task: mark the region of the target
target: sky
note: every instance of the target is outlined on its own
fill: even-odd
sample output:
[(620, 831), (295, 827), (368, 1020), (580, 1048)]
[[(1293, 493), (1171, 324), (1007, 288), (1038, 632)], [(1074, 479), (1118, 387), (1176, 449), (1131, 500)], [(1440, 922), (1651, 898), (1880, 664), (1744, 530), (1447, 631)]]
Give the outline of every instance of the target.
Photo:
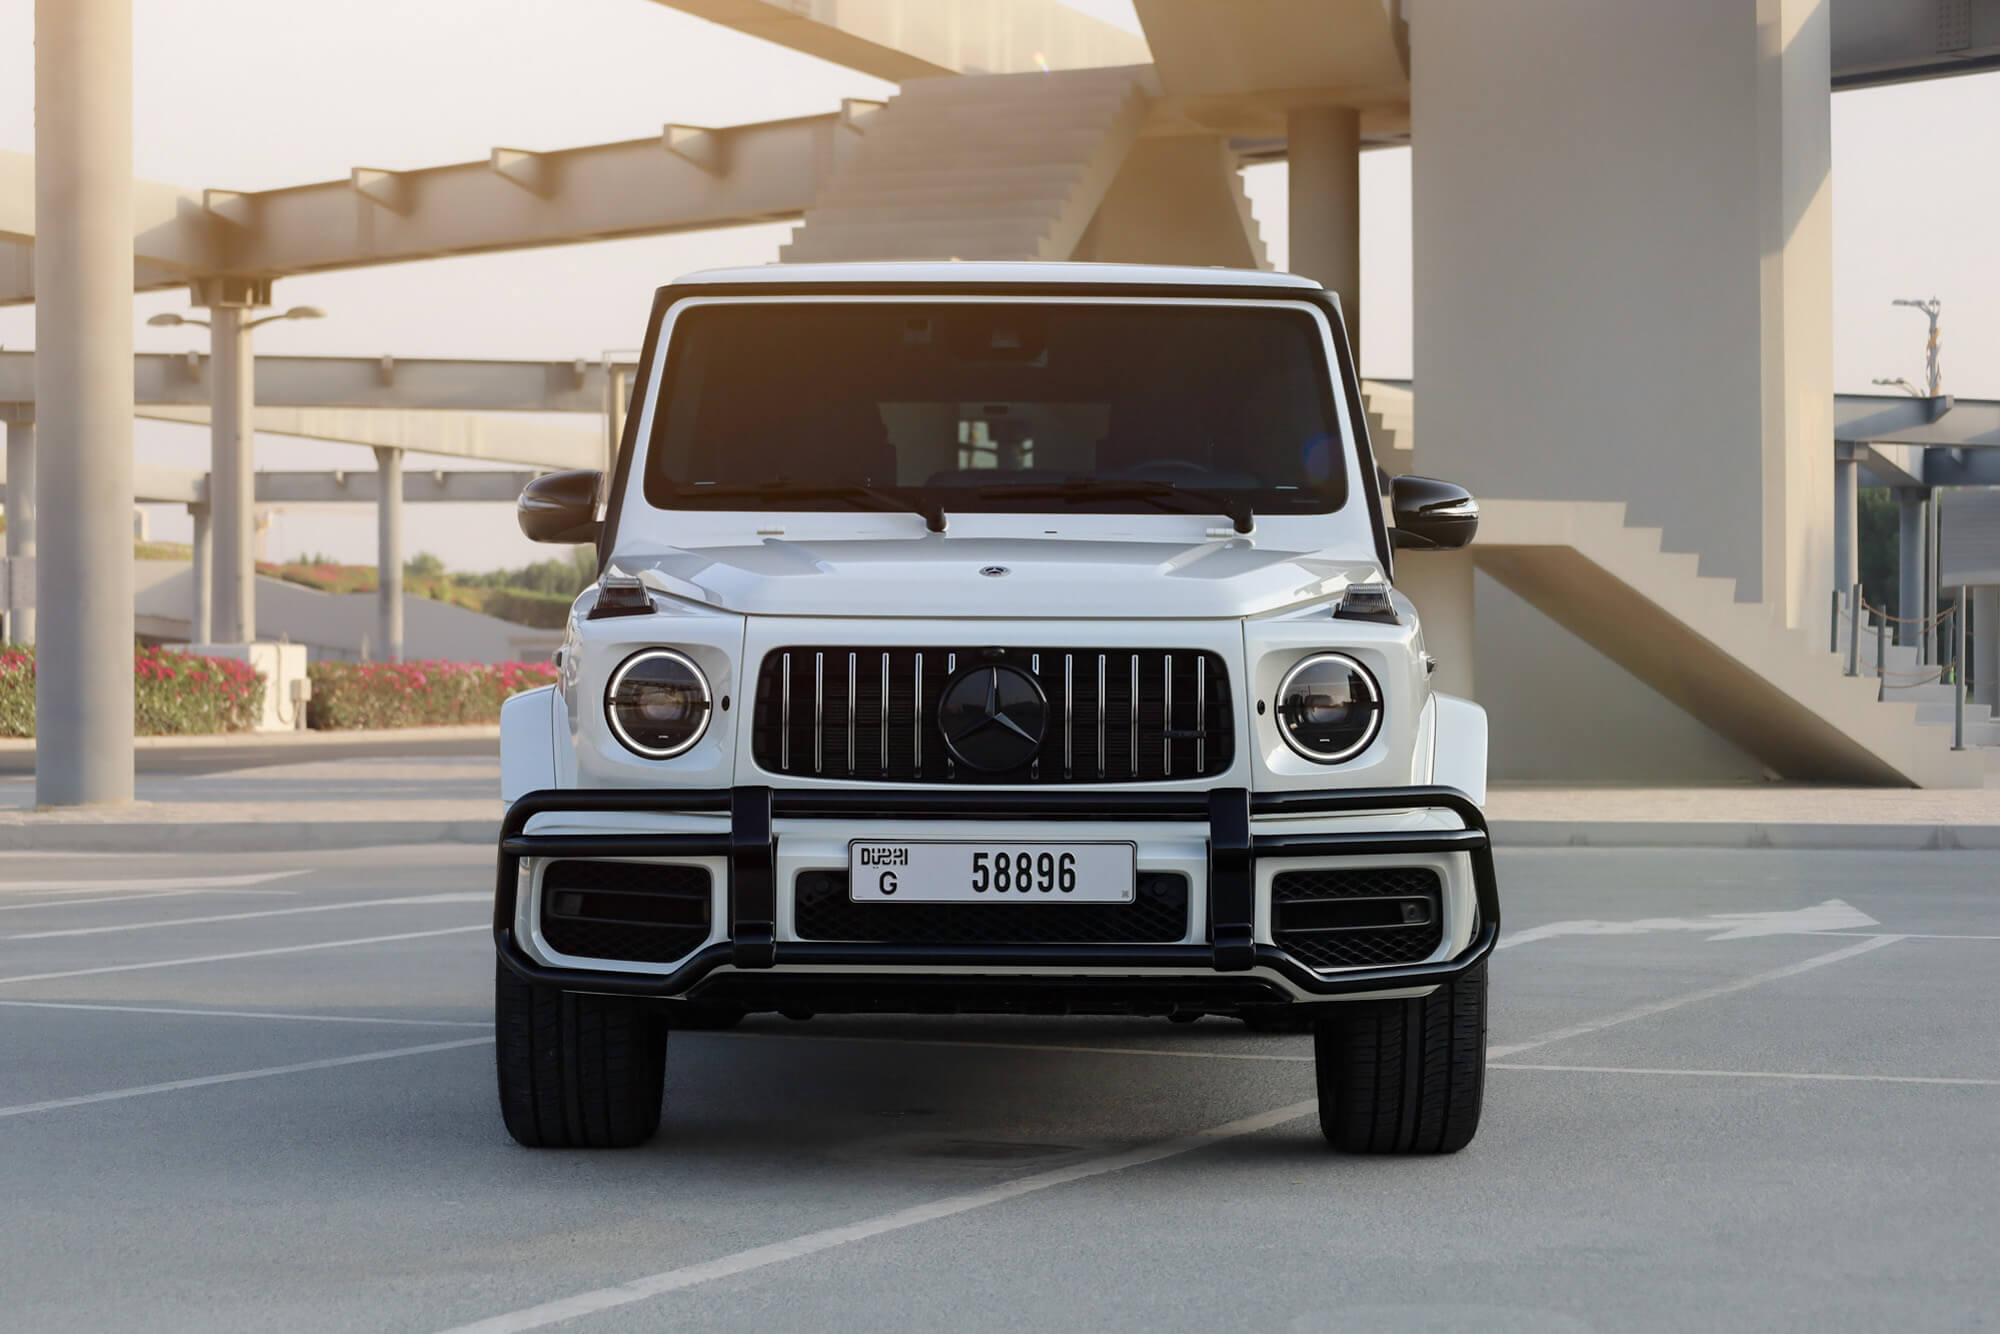
[[(657, 134), (664, 122), (721, 125), (832, 111), (842, 97), (889, 98), (893, 85), (637, 0), (135, 0), (135, 171), (177, 185), (251, 190), (345, 177), (351, 167), (408, 168), (484, 158), (493, 145), (549, 149)], [(1836, 387), (1866, 392), (1873, 376), (1922, 377), (1923, 318), (1889, 300), (1937, 295), (1944, 301), (1944, 388), (1967, 397), (2000, 397), (2000, 173), (1992, 169), (2000, 122), (2000, 73), (1840, 94), (1833, 99)], [(576, 359), (637, 345), (653, 288), (691, 269), (775, 260), (789, 223), (454, 259), (281, 280), (277, 305), (317, 304), (330, 318), (261, 329), (257, 348), (263, 353)], [(1370, 152), (1363, 160), (1363, 372), (1397, 379), (1411, 375), (1409, 149)], [(505, 506), (426, 506), (413, 511), (406, 551), (435, 551), (454, 569), (491, 569), (548, 555), (522, 538)], [(0, 150), (33, 152), (32, 0), (0, 0)], [(278, 514), (267, 537), (275, 559), (319, 551), (360, 563), (374, 560), (374, 515), (359, 506)], [(1245, 182), (1273, 262), (1285, 264), (1285, 167), (1252, 167)], [(149, 462), (205, 468), (205, 430), (143, 422), (134, 429), (139, 457)], [(260, 438), (259, 468), (372, 467), (365, 449)], [(204, 330), (146, 328), (148, 315), (187, 308), (184, 294), (157, 292), (134, 301), (139, 351), (206, 350)], [(32, 307), (0, 309), (0, 348), (33, 346)], [(1131, 0), (1068, 0), (1072, 7), (1137, 31)], [(179, 510), (147, 506), (153, 537), (185, 541), (189, 522)]]

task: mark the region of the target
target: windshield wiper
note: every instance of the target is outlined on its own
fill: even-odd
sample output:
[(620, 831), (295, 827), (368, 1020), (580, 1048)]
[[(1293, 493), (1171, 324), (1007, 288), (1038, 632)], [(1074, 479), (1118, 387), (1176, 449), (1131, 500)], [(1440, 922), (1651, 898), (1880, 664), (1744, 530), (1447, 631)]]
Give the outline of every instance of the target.
[(1178, 499), (1209, 505), (1229, 518), (1238, 533), (1250, 533), (1254, 527), (1254, 512), (1247, 498), (1228, 490), (1190, 487), (1141, 480), (1073, 478), (1056, 483), (1042, 482), (985, 485), (974, 489), (981, 498), (1034, 500), (1047, 499), (1077, 502), (1128, 500), (1144, 502), (1175, 512), (1191, 512), (1187, 506), (1172, 504)]
[(924, 518), (929, 531), (945, 532), (946, 520), (941, 503), (934, 501), (913, 501), (884, 490), (861, 484), (796, 482), (780, 479), (765, 483), (683, 486), (675, 488), (678, 495), (771, 498), (872, 500), (885, 508), (918, 514)]

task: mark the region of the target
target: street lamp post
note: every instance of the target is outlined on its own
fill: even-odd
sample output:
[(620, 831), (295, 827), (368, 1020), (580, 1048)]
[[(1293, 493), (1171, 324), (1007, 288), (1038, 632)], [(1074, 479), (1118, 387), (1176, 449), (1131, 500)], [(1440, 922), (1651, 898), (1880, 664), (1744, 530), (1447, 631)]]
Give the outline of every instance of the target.
[(254, 365), (250, 332), (274, 321), (324, 318), (324, 311), (312, 306), (295, 306), (279, 314), (253, 319), (245, 318), (249, 309), (268, 301), (268, 284), (222, 279), (201, 281), (195, 288), (196, 300), (211, 309), (211, 320), (192, 319), (172, 312), (153, 315), (147, 323), (155, 327), (199, 326), (211, 329), (211, 465), (209, 487), (212, 643), (245, 645), (255, 640), (254, 475), (253, 435)]

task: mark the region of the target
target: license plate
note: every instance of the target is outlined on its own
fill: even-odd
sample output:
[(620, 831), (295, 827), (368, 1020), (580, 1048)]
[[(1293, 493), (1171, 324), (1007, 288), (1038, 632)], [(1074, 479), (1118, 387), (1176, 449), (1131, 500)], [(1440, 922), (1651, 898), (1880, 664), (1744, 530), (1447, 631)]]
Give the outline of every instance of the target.
[(850, 899), (856, 902), (981, 903), (1129, 903), (1134, 901), (1136, 848), (1132, 843), (855, 842), (850, 843)]

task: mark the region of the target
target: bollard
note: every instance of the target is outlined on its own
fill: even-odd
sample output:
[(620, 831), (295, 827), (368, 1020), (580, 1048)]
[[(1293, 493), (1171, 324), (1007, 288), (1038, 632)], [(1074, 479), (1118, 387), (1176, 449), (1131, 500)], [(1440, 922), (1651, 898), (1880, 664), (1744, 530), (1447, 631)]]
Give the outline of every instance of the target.
[(1958, 588), (1957, 601), (1953, 609), (1954, 671), (1954, 700), (1953, 751), (1965, 750), (1964, 738), (1966, 693), (1966, 673), (1964, 668), (1967, 646), (1965, 609), (1967, 605), (1967, 588), (1963, 584)]
[(1851, 608), (1849, 642), (1845, 674), (1850, 677), (1858, 675), (1858, 643), (1863, 604), (1862, 595), (1862, 586), (1856, 582), (1851, 589), (1850, 604)]

